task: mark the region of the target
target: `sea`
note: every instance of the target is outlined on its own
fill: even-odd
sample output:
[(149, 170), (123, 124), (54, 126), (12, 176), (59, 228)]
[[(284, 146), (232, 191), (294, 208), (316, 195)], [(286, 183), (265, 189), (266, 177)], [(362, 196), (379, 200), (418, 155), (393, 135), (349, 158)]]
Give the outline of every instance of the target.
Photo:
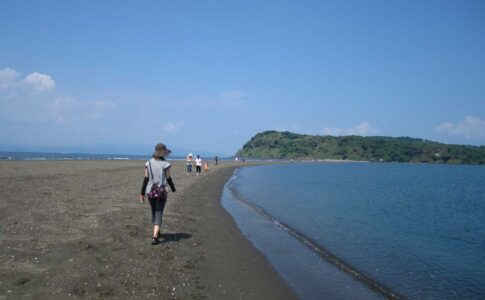
[(139, 155), (117, 154), (97, 154), (81, 153), (59, 152), (18, 152), (0, 151), (0, 160), (143, 160), (151, 158), (147, 155)]
[(295, 163), (244, 167), (237, 170), (225, 186), (221, 203), (232, 216), (243, 234), (265, 255), (272, 266), (302, 299), (485, 299), (485, 166), (428, 164), (370, 163)]
[[(123, 154), (114, 154), (82, 153), (60, 152), (26, 152), (0, 151), (0, 160), (147, 160), (151, 158), (151, 154), (145, 155)], [(170, 160), (181, 160), (185, 159), (185, 156), (170, 155)], [(228, 160), (228, 158), (219, 158), (222, 160)]]

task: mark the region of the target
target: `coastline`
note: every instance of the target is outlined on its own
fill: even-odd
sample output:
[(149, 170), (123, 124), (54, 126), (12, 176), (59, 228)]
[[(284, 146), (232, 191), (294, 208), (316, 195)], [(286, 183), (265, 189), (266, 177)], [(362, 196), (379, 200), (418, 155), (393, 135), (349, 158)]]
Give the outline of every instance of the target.
[(222, 161), (217, 167), (211, 163), (209, 173), (198, 176), (186, 176), (184, 161), (172, 161), (172, 175), (178, 192), (169, 194), (162, 227), (165, 242), (156, 246), (150, 246), (150, 211), (148, 203), (142, 205), (136, 202), (142, 179), (144, 161), (1, 161), (0, 166), (1, 189), (0, 244), (0, 299), (21, 298), (63, 298), (70, 297), (93, 298), (128, 298), (201, 299), (296, 299), (296, 295), (272, 267), (267, 260), (240, 232), (231, 216), (225, 211), (220, 202), (224, 185), (232, 175), (235, 169), (252, 163)]
[(406, 299), (402, 295), (398, 295), (381, 284), (368, 277), (312, 239), (269, 213), (262, 207), (248, 199), (241, 191), (248, 187), (247, 182), (234, 184), (247, 169), (237, 169), (229, 182), (225, 185), (222, 202), (223, 207), (232, 215), (242, 233), (246, 236), (259, 251), (265, 255), (273, 266), (289, 285), (293, 287), (302, 299), (321, 299), (325, 298), (334, 299)]

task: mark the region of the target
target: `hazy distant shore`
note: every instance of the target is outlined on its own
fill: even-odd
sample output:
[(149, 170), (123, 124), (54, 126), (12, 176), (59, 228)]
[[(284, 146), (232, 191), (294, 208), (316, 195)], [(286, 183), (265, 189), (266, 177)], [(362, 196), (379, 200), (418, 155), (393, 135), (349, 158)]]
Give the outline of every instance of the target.
[(178, 191), (170, 194), (163, 222), (164, 243), (153, 247), (150, 243), (149, 203), (142, 205), (137, 202), (143, 174), (143, 161), (123, 160), (86, 161), (0, 161), (1, 194), (0, 239), (0, 299), (19, 298), (51, 298), (64, 299), (69, 297), (98, 298), (227, 299), (293, 299), (295, 295), (259, 252), (243, 237), (231, 218), (220, 205), (222, 188), (235, 169), (244, 163), (223, 161), (218, 167), (211, 164), (208, 174), (198, 177), (185, 175), (185, 163), (173, 160), (172, 174)]

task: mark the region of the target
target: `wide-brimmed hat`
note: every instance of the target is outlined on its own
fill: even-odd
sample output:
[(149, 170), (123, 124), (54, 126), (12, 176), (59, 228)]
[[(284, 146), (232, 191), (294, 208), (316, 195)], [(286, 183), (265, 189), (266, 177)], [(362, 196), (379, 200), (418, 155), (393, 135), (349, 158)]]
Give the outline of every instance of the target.
[(171, 151), (163, 143), (159, 143), (155, 146), (155, 150), (153, 154), (151, 155), (154, 157), (165, 157), (169, 155), (170, 155)]
[(192, 153), (190, 153), (189, 152), (188, 157), (193, 157)]

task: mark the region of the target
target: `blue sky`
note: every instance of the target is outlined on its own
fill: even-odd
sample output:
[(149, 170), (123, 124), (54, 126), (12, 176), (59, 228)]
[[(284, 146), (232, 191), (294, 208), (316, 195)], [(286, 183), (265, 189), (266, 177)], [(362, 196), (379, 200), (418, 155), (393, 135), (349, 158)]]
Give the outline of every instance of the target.
[(485, 1), (149, 1), (16, 1), (2, 0), (0, 6), (0, 149), (53, 150), (71, 150), (125, 153), (151, 153), (154, 144), (162, 140), (177, 153), (185, 151), (231, 155), (256, 133), (267, 130), (286, 130), (305, 134), (410, 136), (449, 143), (485, 145)]

